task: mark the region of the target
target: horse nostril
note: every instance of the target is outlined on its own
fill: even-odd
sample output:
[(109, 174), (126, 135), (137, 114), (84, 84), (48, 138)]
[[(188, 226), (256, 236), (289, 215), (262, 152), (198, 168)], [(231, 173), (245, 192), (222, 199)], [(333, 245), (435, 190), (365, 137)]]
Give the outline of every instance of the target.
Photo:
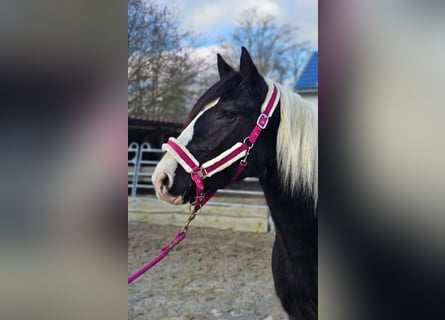
[(170, 187), (171, 189), (172, 184), (172, 180), (169, 174), (165, 172), (164, 172), (162, 176), (160, 178), (160, 183), (161, 191), (166, 192)]
[(161, 170), (157, 171), (155, 170), (154, 174), (153, 172), (152, 180), (156, 193), (158, 197), (162, 197), (162, 195), (166, 195), (171, 187), (173, 182), (171, 177), (169, 173), (165, 171), (161, 171)]

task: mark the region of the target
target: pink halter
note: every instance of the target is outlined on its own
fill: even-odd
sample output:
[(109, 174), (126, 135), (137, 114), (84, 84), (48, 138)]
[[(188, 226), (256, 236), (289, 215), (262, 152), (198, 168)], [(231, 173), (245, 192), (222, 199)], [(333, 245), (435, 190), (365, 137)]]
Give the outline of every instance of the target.
[(184, 169), (188, 174), (189, 172), (196, 186), (196, 191), (195, 200), (192, 204), (192, 212), (195, 213), (199, 211), (216, 192), (215, 191), (204, 194), (204, 179), (209, 177), (225, 169), (237, 161), (241, 159), (236, 172), (231, 179), (229, 185), (235, 181), (243, 171), (247, 165), (247, 159), (250, 151), (253, 147), (261, 132), (266, 128), (269, 119), (272, 115), (279, 101), (279, 91), (275, 84), (271, 84), (261, 109), (262, 111), (258, 118), (255, 126), (248, 137), (245, 138), (243, 142), (236, 142), (233, 146), (214, 158), (200, 165), (196, 159), (189, 151), (186, 147), (181, 145), (175, 138), (169, 138), (168, 142), (162, 145), (162, 149), (175, 159)]

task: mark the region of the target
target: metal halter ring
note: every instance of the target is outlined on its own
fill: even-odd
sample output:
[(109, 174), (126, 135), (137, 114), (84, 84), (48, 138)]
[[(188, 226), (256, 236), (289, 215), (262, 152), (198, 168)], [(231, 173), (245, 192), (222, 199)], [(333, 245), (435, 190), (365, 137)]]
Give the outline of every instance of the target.
[(250, 150), (252, 148), (254, 144), (249, 140), (249, 137), (247, 137), (243, 140), (244, 141), (242, 142), (248, 146), (248, 150)]
[(195, 173), (202, 179), (204, 179), (208, 174), (207, 170), (204, 168), (200, 168), (199, 170), (194, 172)]
[(251, 148), (252, 150), (253, 144), (249, 139), (249, 137), (246, 137), (243, 141), (243, 143), (247, 145), (248, 149), (246, 150), (246, 154), (242, 160), (241, 159), (241, 164), (242, 162), (245, 166), (247, 163), (247, 159), (249, 155)]

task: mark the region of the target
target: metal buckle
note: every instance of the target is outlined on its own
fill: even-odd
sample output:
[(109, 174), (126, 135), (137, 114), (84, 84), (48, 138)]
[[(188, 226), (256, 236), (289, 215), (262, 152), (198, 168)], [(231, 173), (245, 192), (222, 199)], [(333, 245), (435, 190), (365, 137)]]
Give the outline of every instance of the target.
[[(262, 113), (261, 113), (258, 118), (257, 121), (257, 126), (262, 129), (265, 129), (268, 123), (269, 118), (266, 114)], [(264, 124), (261, 123), (264, 121)]]
[(202, 179), (204, 179), (208, 174), (207, 170), (204, 168), (200, 168), (200, 169), (194, 172), (191, 173), (195, 173)]

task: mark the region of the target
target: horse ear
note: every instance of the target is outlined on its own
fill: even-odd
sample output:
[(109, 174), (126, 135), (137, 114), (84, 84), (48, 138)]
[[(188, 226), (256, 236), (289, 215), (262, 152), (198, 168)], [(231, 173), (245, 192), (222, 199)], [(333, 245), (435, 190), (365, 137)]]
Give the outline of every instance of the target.
[(234, 69), (224, 60), (220, 54), (217, 54), (217, 62), (218, 70), (220, 78), (223, 78), (223, 76), (231, 72), (234, 72)]
[(243, 83), (246, 83), (249, 89), (254, 94), (261, 99), (264, 99), (267, 92), (267, 85), (263, 77), (259, 72), (246, 48), (242, 46), (242, 51), (240, 61), (240, 72), (243, 78)]
[(249, 53), (245, 47), (242, 47), (242, 51), (240, 61), (240, 72), (244, 79), (245, 78), (253, 78), (259, 75), (259, 73), (252, 59), (251, 58)]

